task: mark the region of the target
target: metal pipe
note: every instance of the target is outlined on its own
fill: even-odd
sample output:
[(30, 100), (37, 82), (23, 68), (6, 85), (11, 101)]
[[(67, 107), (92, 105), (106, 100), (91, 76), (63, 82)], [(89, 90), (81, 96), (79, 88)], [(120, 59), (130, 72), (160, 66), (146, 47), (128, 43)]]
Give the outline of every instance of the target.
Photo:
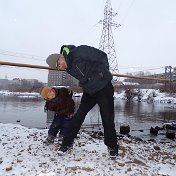
[[(54, 70), (55, 70), (57, 69), (52, 69), (47, 66), (36, 65), (26, 64), (16, 63), (12, 62), (8, 62), (0, 61), (0, 65), (12, 66), (19, 67), (33, 68), (38, 69)], [(143, 77), (138, 76), (134, 76), (123, 74), (113, 74), (112, 72), (112, 76), (123, 77), (132, 78), (139, 79), (154, 80), (164, 82), (170, 82), (170, 80), (169, 79), (165, 79), (157, 78), (147, 77), (143, 76)], [(57, 71), (59, 71), (58, 69)]]
[(142, 77), (138, 76), (134, 76), (122, 74), (112, 74), (113, 76), (124, 77), (132, 78), (139, 79), (153, 80), (164, 82), (168, 82), (171, 80), (167, 79), (156, 78), (141, 76)]
[(30, 68), (41, 69), (54, 70), (56, 69), (52, 69), (47, 66), (34, 65), (28, 64), (24, 64), (18, 63), (8, 62), (0, 61), (0, 65), (14, 66), (17, 67), (25, 67)]

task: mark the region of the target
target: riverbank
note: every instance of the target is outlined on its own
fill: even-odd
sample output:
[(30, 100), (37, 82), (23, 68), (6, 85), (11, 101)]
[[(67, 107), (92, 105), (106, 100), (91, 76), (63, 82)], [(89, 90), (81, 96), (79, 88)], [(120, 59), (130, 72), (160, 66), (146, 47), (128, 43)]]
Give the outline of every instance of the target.
[[(140, 95), (140, 101), (151, 102), (162, 103), (175, 104), (176, 106), (176, 94), (164, 93), (163, 91), (162, 94), (159, 90), (151, 89), (143, 89), (137, 90), (139, 89), (134, 89), (133, 91), (133, 95), (131, 100), (135, 101), (139, 101), (139, 93)], [(5, 96), (13, 96), (21, 98), (41, 98), (39, 93), (35, 92), (12, 92), (4, 90), (0, 90), (0, 95)], [(122, 90), (122, 91), (114, 93), (114, 98), (116, 99), (127, 100), (127, 96), (124, 90)], [(82, 95), (82, 93), (76, 93), (76, 92), (72, 95), (75, 97), (81, 97)]]
[[(176, 106), (176, 94), (174, 93), (160, 92), (159, 90), (153, 89), (135, 89), (130, 93), (131, 95), (131, 100), (134, 101), (150, 102), (150, 103), (154, 102), (155, 103), (160, 103), (175, 104)], [(127, 95), (125, 91), (120, 91), (122, 92), (116, 92), (114, 93), (114, 97), (117, 99), (127, 100)]]
[(47, 130), (31, 129), (19, 125), (9, 124), (4, 124), (0, 123), (0, 175), (7, 176), (17, 176), (21, 175), (30, 176), (66, 176), (64, 175), (73, 176), (73, 175), (80, 176), (100, 176), (104, 175), (115, 176), (117, 175), (122, 176), (142, 176), (140, 175), (149, 176), (174, 176), (176, 171), (176, 144), (166, 143), (158, 143), (151, 141), (145, 141), (135, 138), (123, 137), (119, 139), (119, 143), (120, 147), (119, 151), (119, 155), (116, 161), (109, 160), (106, 147), (103, 143), (103, 139), (96, 139), (85, 133), (81, 133), (75, 141), (74, 148), (71, 154), (67, 154), (64, 156), (58, 156), (57, 153), (58, 146), (57, 144), (50, 146), (44, 146), (42, 142), (47, 137)]
[(12, 92), (4, 90), (5, 91), (1, 90), (0, 93), (1, 96), (15, 97), (22, 98), (35, 98), (36, 100), (36, 98), (40, 99), (41, 98), (39, 93), (35, 92)]

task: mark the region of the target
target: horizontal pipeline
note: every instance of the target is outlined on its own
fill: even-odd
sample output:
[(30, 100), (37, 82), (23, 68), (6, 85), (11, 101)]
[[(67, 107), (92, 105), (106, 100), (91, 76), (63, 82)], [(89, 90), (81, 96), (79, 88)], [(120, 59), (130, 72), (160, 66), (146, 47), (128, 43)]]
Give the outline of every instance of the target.
[[(33, 68), (38, 69), (44, 69), (51, 70), (55, 70), (57, 69), (52, 69), (47, 66), (34, 65), (28, 64), (23, 64), (19, 63), (9, 62), (0, 61), (0, 65), (12, 66), (19, 67)], [(144, 77), (140, 76), (142, 77), (138, 76), (134, 76), (123, 74), (113, 74), (112, 72), (112, 76), (123, 77), (132, 78), (139, 79), (152, 80), (164, 82), (169, 82), (172, 80), (166, 79), (156, 78), (148, 77), (142, 76)]]

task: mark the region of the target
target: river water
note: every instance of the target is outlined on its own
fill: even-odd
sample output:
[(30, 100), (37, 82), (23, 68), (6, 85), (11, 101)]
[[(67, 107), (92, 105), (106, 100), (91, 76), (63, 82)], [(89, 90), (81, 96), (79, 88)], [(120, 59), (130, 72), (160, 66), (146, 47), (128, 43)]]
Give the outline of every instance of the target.
[[(116, 128), (119, 133), (121, 125), (130, 125), (130, 134), (141, 137), (149, 137), (149, 131), (150, 127), (161, 126), (163, 125), (163, 123), (176, 121), (176, 108), (169, 108), (169, 104), (154, 103), (140, 102), (141, 103), (135, 102), (128, 102), (123, 100), (115, 99), (115, 122)], [(9, 123), (20, 124), (27, 127), (42, 128), (47, 128), (49, 120), (47, 119), (47, 115), (43, 109), (45, 102), (39, 99), (33, 99), (12, 97), (0, 96), (0, 123)], [(98, 129), (102, 129), (101, 122), (101, 118), (99, 112), (98, 106), (95, 106), (88, 114), (82, 127), (90, 130)], [(80, 97), (75, 97), (76, 107), (78, 107), (80, 102)]]

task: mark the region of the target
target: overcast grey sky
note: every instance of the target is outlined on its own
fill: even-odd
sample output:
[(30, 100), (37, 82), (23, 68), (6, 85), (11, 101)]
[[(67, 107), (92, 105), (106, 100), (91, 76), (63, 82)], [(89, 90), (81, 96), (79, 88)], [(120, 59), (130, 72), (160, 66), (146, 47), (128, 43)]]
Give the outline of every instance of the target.
[[(4, 61), (17, 62), (29, 64), (44, 65), (46, 66), (45, 59), (51, 53), (59, 52), (61, 45), (66, 44), (72, 44), (76, 45), (87, 44), (98, 48), (102, 30), (102, 24), (97, 23), (103, 19), (103, 12), (106, 0), (68, 0), (70, 1), (57, 0), (0, 0), (0, 61)], [(123, 73), (141, 70), (148, 70), (153, 73), (161, 71), (164, 72), (164, 66), (170, 65), (175, 67), (176, 51), (176, 0), (110, 0), (114, 11), (119, 13), (113, 20), (121, 24), (121, 28), (113, 29), (113, 33), (119, 69), (119, 73)], [(47, 81), (47, 71), (43, 70), (28, 69), (0, 66), (0, 79), (6, 76), (10, 79), (14, 77), (25, 78), (38, 79), (45, 82)]]

